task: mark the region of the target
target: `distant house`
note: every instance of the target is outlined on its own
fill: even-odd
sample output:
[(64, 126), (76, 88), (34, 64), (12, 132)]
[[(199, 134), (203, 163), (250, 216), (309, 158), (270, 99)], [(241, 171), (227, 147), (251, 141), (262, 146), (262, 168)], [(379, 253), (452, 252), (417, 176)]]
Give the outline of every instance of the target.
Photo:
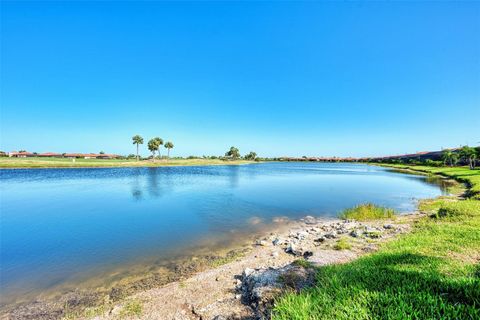
[(79, 153), (66, 153), (62, 155), (66, 158), (80, 158), (84, 157), (84, 155)]
[(42, 153), (36, 155), (39, 157), (63, 157), (63, 155), (59, 153), (58, 153), (46, 152), (48, 153)]
[(118, 155), (110, 154), (99, 154), (89, 153), (85, 154), (79, 153), (67, 153), (69, 154), (64, 154), (63, 157), (68, 158), (75, 158), (94, 159), (112, 159), (120, 157)]
[(112, 154), (99, 154), (95, 157), (98, 159), (114, 159), (119, 157), (118, 155)]
[(27, 152), (19, 152), (13, 151), (8, 154), (9, 157), (15, 157), (20, 158), (33, 157), (34, 155), (33, 153)]

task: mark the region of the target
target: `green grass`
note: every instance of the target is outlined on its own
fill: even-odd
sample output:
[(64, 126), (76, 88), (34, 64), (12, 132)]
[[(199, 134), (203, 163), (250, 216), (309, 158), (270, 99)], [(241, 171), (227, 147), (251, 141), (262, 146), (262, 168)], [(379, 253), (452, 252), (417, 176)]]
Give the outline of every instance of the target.
[[(458, 201), (451, 198), (440, 198), (421, 203), (420, 209), (433, 215), (419, 219), (413, 226), (412, 232), (382, 245), (379, 251), (347, 264), (322, 267), (317, 270), (316, 286), (305, 290), (300, 293), (287, 293), (276, 299), (272, 319), (450, 319), (480, 319), (480, 201), (473, 199)], [(449, 169), (450, 176), (457, 176), (461, 179), (468, 179), (469, 186), (475, 186), (478, 176), (466, 174), (460, 167), (457, 173)]]
[(395, 214), (394, 210), (387, 208), (374, 205), (375, 204), (368, 203), (364, 204), (360, 204), (352, 208), (346, 209), (339, 214), (339, 217), (343, 219), (352, 219), (360, 221), (365, 221), (372, 220), (394, 218)]
[(292, 262), (292, 265), (296, 266), (300, 266), (306, 269), (313, 268), (314, 265), (311, 262), (304, 259), (299, 259)]
[(334, 246), (334, 249), (337, 250), (346, 250), (351, 249), (352, 246), (351, 245), (347, 238), (343, 237), (338, 240), (337, 241)]
[(431, 174), (436, 174), (451, 178), (461, 182), (467, 183), (469, 188), (469, 192), (468, 196), (480, 199), (480, 169), (471, 170), (467, 167), (436, 167), (422, 166), (394, 165), (388, 164), (390, 165), (383, 165), (381, 166), (396, 168), (401, 169), (405, 169)]
[(75, 160), (64, 158), (41, 158), (37, 157), (25, 158), (16, 158), (0, 157), (0, 168), (64, 168), (87, 167), (148, 167), (171, 166), (191, 166), (214, 165), (235, 165), (253, 163), (253, 161), (238, 160), (232, 161), (226, 161), (219, 159), (173, 159), (167, 160), (165, 159), (153, 161), (149, 160), (137, 161), (134, 159), (124, 159), (120, 160), (116, 159), (75, 159)]

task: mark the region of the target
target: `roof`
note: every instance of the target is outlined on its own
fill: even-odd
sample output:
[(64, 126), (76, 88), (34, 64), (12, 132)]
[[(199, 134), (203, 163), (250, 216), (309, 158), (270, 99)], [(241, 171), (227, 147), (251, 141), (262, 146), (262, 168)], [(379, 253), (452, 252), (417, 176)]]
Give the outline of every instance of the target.
[(38, 156), (62, 156), (62, 154), (58, 153), (47, 152), (45, 153), (38, 154)]
[(27, 152), (11, 152), (8, 154), (13, 155), (33, 155), (33, 153)]

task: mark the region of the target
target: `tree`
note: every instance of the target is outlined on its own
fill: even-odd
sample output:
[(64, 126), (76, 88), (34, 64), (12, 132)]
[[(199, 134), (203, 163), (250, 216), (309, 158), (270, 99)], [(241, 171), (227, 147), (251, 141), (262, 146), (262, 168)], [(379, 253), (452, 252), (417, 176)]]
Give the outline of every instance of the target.
[(160, 146), (164, 144), (164, 143), (163, 139), (159, 138), (160, 137), (155, 137), (154, 140), (156, 140), (158, 144), (159, 157), (161, 160), (161, 157)]
[(250, 153), (244, 156), (245, 160), (255, 160), (257, 158), (257, 154), (255, 152), (251, 151)]
[(225, 154), (226, 157), (231, 157), (232, 159), (236, 159), (240, 158), (240, 156), (239, 149), (235, 147), (232, 146), (229, 151), (228, 150)]
[(167, 158), (169, 158), (169, 154), (170, 150), (171, 149), (175, 146), (174, 145), (172, 142), (168, 141), (169, 142), (166, 142), (164, 146), (167, 150)]
[(458, 154), (453, 152), (450, 150), (447, 149), (443, 151), (442, 155), (442, 159), (444, 163), (444, 165), (447, 165), (447, 163), (451, 166), (452, 166), (458, 162)]
[(147, 145), (150, 152), (152, 152), (152, 156), (153, 162), (155, 159), (155, 153), (158, 149), (159, 151), (159, 145), (160, 147), (159, 141), (155, 138), (154, 138), (150, 140), (149, 141)]
[(105, 152), (104, 151), (100, 151), (99, 154), (105, 154)]
[(133, 144), (136, 144), (137, 150), (136, 156), (137, 160), (138, 162), (139, 160), (139, 145), (144, 143), (143, 137), (139, 136), (141, 135), (136, 135), (132, 137)]
[(468, 146), (463, 146), (460, 150), (460, 157), (465, 160), (469, 164), (469, 168), (472, 170), (475, 169), (475, 162), (477, 155), (476, 149)]

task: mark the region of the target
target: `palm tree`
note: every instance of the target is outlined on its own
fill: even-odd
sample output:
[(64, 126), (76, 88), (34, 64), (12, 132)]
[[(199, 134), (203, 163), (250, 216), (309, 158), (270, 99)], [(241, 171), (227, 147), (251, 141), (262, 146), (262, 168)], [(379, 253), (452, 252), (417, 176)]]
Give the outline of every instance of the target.
[(148, 148), (151, 153), (152, 151), (152, 160), (155, 161), (155, 151), (159, 150), (159, 141), (155, 138), (150, 140), (149, 140), (148, 144)]
[(163, 139), (159, 138), (160, 137), (155, 137), (154, 140), (156, 140), (158, 144), (159, 157), (161, 160), (161, 157), (160, 146), (164, 144), (164, 143)]
[(251, 151), (250, 153), (244, 156), (245, 160), (255, 160), (257, 158), (257, 154), (255, 152)]
[(450, 166), (453, 166), (453, 157), (454, 153), (450, 150), (447, 149), (442, 152), (442, 159), (444, 163), (444, 165), (447, 165), (448, 162)]
[(137, 160), (138, 162), (139, 160), (139, 146), (141, 143), (142, 145), (144, 141), (143, 139), (140, 135), (136, 135), (132, 137), (133, 144), (136, 144), (137, 150), (136, 156)]
[(475, 148), (474, 148), (467, 146), (463, 146), (460, 151), (460, 155), (462, 159), (463, 159), (469, 163), (469, 167), (471, 170), (475, 169), (475, 161), (477, 156)]
[(171, 148), (172, 149), (174, 146), (172, 142), (169, 141), (165, 143), (164, 147), (167, 148), (167, 158), (169, 158), (169, 153)]
[(233, 146), (232, 146), (229, 151), (228, 150), (225, 154), (226, 157), (230, 157), (235, 160), (236, 158), (237, 160), (240, 156), (240, 154), (239, 149)]
[(451, 166), (455, 165), (457, 164), (459, 160), (459, 156), (458, 153), (454, 152), (453, 151), (451, 158)]

